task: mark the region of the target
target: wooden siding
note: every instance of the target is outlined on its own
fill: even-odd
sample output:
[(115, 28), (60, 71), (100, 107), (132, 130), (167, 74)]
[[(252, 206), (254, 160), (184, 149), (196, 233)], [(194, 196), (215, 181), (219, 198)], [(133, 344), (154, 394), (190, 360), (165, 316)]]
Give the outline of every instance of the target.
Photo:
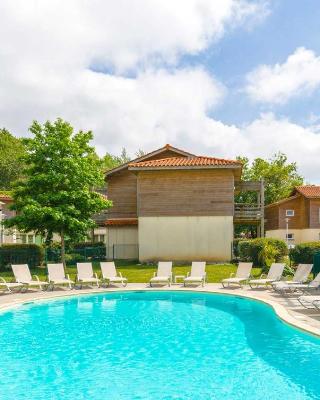
[(113, 206), (108, 213), (111, 218), (122, 218), (137, 217), (137, 176), (126, 169), (119, 172), (112, 175), (108, 178), (108, 182), (107, 195), (109, 200), (112, 200)]
[(272, 205), (272, 206), (265, 208), (265, 220), (266, 218), (265, 229), (268, 230), (274, 230), (279, 229), (279, 206), (277, 205)]
[(310, 206), (309, 207), (310, 213), (309, 218), (310, 224), (310, 228), (320, 228), (320, 199), (310, 199), (309, 202)]
[[(292, 199), (289, 198), (288, 200), (271, 206), (265, 209), (266, 225), (266, 230), (286, 229), (286, 218), (289, 218), (289, 229), (304, 229), (310, 227), (309, 218), (310, 209), (309, 204), (309, 200), (304, 198), (303, 196), (299, 196)], [(294, 210), (294, 217), (286, 217), (286, 210)]]
[(147, 171), (142, 171), (138, 173), (138, 216), (233, 216), (234, 208), (234, 180), (233, 171), (228, 169), (213, 170)]
[[(113, 207), (108, 212), (109, 218), (133, 218), (137, 216), (137, 176), (126, 168), (109, 176), (107, 179), (107, 193), (108, 199), (113, 201)], [(170, 150), (165, 150), (160, 153), (147, 158), (144, 160), (149, 160), (162, 159), (172, 157), (186, 157), (183, 155)]]
[(154, 155), (150, 157), (145, 158), (143, 161), (155, 160), (168, 158), (177, 157), (188, 157), (184, 155), (173, 151), (171, 150), (164, 150), (164, 151), (158, 154)]

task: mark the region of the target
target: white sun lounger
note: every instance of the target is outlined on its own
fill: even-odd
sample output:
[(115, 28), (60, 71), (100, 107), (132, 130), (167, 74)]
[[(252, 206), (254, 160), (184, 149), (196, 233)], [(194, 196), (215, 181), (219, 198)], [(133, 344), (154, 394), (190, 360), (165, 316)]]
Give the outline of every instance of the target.
[(291, 290), (290, 286), (305, 283), (308, 279), (308, 277), (312, 269), (313, 265), (311, 264), (299, 264), (295, 273), (293, 277), (292, 281), (281, 281), (272, 283), (272, 286), (274, 290), (283, 294), (288, 293), (286, 292), (291, 292)]
[(184, 286), (187, 286), (187, 284), (192, 284), (196, 283), (204, 285), (206, 281), (206, 270), (205, 272), (206, 266), (206, 262), (192, 262), (191, 271), (184, 280)]
[(47, 264), (48, 274), (48, 281), (53, 291), (54, 287), (55, 286), (64, 285), (68, 285), (71, 290), (74, 285), (74, 283), (70, 278), (68, 274), (67, 275), (65, 274), (64, 265), (61, 263), (50, 263), (52, 264)]
[(314, 291), (320, 288), (320, 273), (317, 274), (317, 275), (311, 282), (307, 283), (303, 283), (299, 284), (295, 283), (293, 284), (289, 284), (289, 288), (288, 289), (292, 292), (300, 291), (308, 293), (308, 292), (313, 291)]
[(234, 273), (230, 274), (230, 278), (223, 279), (221, 283), (224, 288), (227, 286), (228, 287), (231, 285), (236, 285), (240, 287), (249, 279), (252, 268), (253, 263), (251, 262), (240, 262), (237, 269), (235, 276), (234, 277)]
[(172, 262), (167, 262), (159, 261), (158, 265), (157, 272), (155, 272), (149, 283), (151, 288), (153, 284), (159, 284), (163, 283), (167, 284), (171, 287), (172, 277)]
[(12, 264), (12, 269), (17, 283), (20, 283), (27, 288), (30, 287), (34, 287), (38, 285), (39, 289), (43, 290), (43, 287), (47, 287), (49, 283), (40, 280), (38, 276), (34, 275), (35, 279), (32, 279), (32, 276), (30, 272), (29, 266), (26, 264)]
[(272, 283), (280, 280), (282, 276), (282, 275), (285, 265), (284, 263), (273, 263), (270, 268), (266, 277), (264, 278), (263, 279), (264, 274), (261, 275), (259, 279), (252, 279), (248, 282), (250, 287), (252, 288), (260, 286), (264, 286), (266, 287)]
[(0, 277), (0, 289), (2, 292), (6, 292), (6, 291), (10, 293), (12, 292), (12, 289), (19, 288), (21, 289), (25, 286), (21, 283), (15, 282), (8, 282), (2, 277)]
[(124, 288), (127, 284), (127, 278), (123, 277), (121, 273), (122, 272), (117, 272), (115, 265), (113, 261), (109, 262), (100, 262), (100, 264), (102, 275), (103, 280), (107, 281), (109, 286), (112, 283), (121, 283)]
[(97, 276), (97, 274), (93, 272), (92, 263), (90, 262), (84, 262), (82, 263), (77, 263), (77, 281), (80, 285), (81, 289), (84, 283), (92, 284), (96, 284), (98, 288), (99, 286), (100, 280)]
[(304, 295), (302, 296), (301, 296), (297, 299), (302, 306), (308, 309), (312, 309), (315, 308), (320, 309), (320, 295)]

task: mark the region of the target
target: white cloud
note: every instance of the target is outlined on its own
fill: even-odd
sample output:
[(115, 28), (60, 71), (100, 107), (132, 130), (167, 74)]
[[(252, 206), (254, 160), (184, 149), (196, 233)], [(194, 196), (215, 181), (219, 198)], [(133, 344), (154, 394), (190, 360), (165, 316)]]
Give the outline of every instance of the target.
[[(27, 0), (2, 0), (0, 6), (1, 17), (0, 32), (2, 40), (1, 49), (2, 56), (6, 56), (10, 67), (18, 73), (25, 64), (37, 64), (38, 68), (65, 70), (96, 64), (102, 68), (107, 67), (122, 71), (145, 64), (164, 62), (174, 63), (181, 54), (194, 54), (204, 49), (212, 42), (221, 38), (227, 27), (246, 22), (248, 17), (259, 19), (266, 14), (266, 1), (261, 0), (254, 3), (243, 0), (176, 0), (172, 1), (154, 0)], [(10, 65), (12, 58), (20, 65)]]
[[(175, 63), (181, 55), (199, 52), (221, 37), (227, 28), (246, 21), (248, 16), (259, 19), (266, 10), (250, 2), (230, 0), (177, 0), (168, 2), (159, 0), (105, 1), (92, 0), (46, 1), (2, 0), (0, 4), (1, 17), (0, 34), (2, 41), (0, 48), (0, 124), (20, 135), (24, 135), (33, 118), (42, 121), (60, 116), (68, 120), (78, 129), (93, 129), (95, 136), (95, 143), (101, 155), (104, 151), (117, 152), (124, 146), (133, 154), (139, 147), (147, 151), (169, 143), (196, 153), (226, 157), (241, 155), (269, 157), (278, 150), (286, 152), (292, 160), (297, 160), (302, 172), (312, 181), (318, 181), (320, 138), (312, 128), (305, 128), (294, 124), (287, 120), (277, 120), (273, 115), (264, 115), (244, 127), (230, 126), (210, 117), (215, 107), (220, 104), (226, 92), (225, 88), (202, 68), (198, 67), (179, 68)], [(93, 65), (102, 69), (114, 70), (116, 74), (95, 72), (88, 67)], [(126, 72), (124, 76), (118, 74)]]
[(259, 102), (274, 103), (280, 104), (285, 103), (293, 97), (304, 94), (310, 93), (320, 87), (320, 56), (318, 56), (312, 51), (301, 47), (296, 49), (294, 53), (290, 55), (283, 64), (275, 64), (274, 66), (262, 65), (247, 75), (247, 82), (246, 91), (252, 99)]

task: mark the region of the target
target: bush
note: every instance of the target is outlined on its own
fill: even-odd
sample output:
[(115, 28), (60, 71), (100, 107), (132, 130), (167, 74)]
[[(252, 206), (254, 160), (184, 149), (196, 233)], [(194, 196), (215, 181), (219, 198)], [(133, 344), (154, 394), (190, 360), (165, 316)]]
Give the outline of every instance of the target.
[(31, 267), (33, 267), (41, 265), (44, 259), (44, 251), (42, 247), (38, 245), (34, 244), (3, 244), (0, 248), (0, 269), (5, 269), (11, 264), (22, 264), (26, 263)]
[(242, 261), (252, 261), (255, 266), (270, 266), (272, 262), (281, 262), (288, 253), (287, 244), (283, 241), (278, 239), (268, 238), (255, 238), (257, 239), (252, 239), (240, 241), (238, 245), (239, 251), (239, 256)]
[(240, 242), (247, 241), (247, 239), (241, 238), (237, 238), (233, 240), (233, 256), (236, 258), (240, 257), (239, 246)]
[[(77, 262), (99, 260), (104, 260), (106, 257), (106, 245), (102, 242), (93, 243), (87, 242), (78, 243), (67, 249), (66, 254), (66, 260), (67, 264), (72, 264)], [(52, 262), (61, 262), (61, 246), (59, 242), (53, 246), (46, 248), (46, 260)]]
[(305, 263), (312, 264), (314, 259), (314, 255), (319, 252), (320, 252), (320, 241), (316, 241), (318, 242), (308, 242), (299, 244), (294, 247), (295, 248), (290, 249), (290, 257), (294, 264)]
[(86, 259), (83, 255), (76, 253), (72, 254), (67, 254), (65, 255), (66, 263), (67, 265), (71, 265), (76, 263), (78, 262), (82, 262), (86, 261)]

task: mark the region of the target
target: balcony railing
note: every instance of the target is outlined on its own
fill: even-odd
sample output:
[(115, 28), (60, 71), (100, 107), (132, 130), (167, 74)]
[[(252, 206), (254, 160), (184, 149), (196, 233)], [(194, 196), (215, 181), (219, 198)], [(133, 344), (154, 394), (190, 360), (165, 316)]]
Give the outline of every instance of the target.
[(235, 202), (234, 211), (234, 218), (238, 220), (260, 220), (263, 216), (263, 209), (262, 205), (258, 204), (257, 204), (236, 203)]

